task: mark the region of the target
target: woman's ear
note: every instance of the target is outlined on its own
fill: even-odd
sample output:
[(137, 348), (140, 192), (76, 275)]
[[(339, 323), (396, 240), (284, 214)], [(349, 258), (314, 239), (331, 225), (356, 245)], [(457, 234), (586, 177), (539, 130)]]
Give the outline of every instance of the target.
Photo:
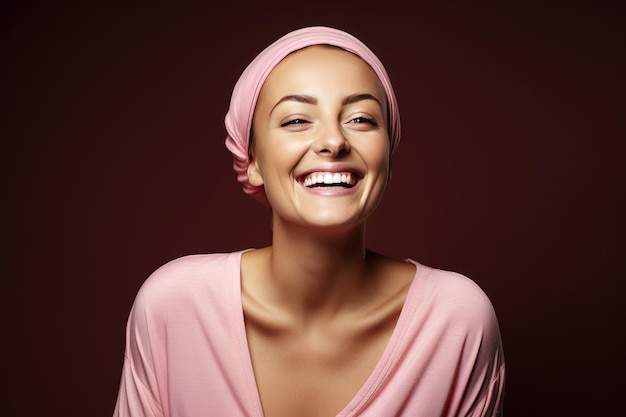
[(254, 186), (263, 186), (264, 182), (262, 175), (255, 160), (252, 158), (249, 164), (247, 169), (248, 179), (249, 183)]

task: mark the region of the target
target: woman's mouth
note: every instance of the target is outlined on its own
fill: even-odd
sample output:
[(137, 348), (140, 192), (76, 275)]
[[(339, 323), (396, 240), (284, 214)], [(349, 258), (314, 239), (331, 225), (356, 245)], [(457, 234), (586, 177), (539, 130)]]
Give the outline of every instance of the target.
[(351, 188), (356, 184), (357, 180), (356, 175), (350, 172), (313, 172), (301, 177), (301, 183), (308, 188), (331, 187), (336, 187)]

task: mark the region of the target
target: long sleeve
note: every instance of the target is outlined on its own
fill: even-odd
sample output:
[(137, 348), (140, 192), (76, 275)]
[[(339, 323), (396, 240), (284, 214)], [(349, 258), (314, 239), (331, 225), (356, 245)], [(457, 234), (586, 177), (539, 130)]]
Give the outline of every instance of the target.
[(505, 364), (502, 363), (493, 377), (489, 386), (483, 397), (477, 406), (471, 417), (503, 417), (503, 406), (505, 382)]
[(158, 386), (155, 367), (155, 354), (149, 341), (157, 336), (151, 333), (147, 318), (149, 314), (141, 297), (138, 296), (128, 321), (126, 335), (126, 349), (118, 397), (113, 417), (165, 417), (159, 399)]

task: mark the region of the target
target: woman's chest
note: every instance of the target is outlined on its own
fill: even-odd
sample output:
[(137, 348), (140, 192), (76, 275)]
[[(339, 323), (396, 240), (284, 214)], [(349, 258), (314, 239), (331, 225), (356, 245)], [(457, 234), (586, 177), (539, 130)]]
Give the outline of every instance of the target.
[(398, 316), (394, 316), (376, 326), (362, 329), (358, 326), (341, 328), (300, 331), (283, 334), (267, 332), (248, 324), (246, 331), (254, 374), (265, 417), (299, 416), (321, 417), (337, 415), (354, 399), (375, 370), (391, 338)]

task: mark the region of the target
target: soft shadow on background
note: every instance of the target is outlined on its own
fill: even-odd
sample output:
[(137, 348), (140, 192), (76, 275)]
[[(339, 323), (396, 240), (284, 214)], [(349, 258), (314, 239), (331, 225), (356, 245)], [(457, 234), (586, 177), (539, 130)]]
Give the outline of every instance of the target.
[(384, 201), (368, 225), (369, 247), (386, 254), (464, 273), (477, 282), (490, 297), (499, 316), (508, 368), (506, 416), (615, 415), (624, 410), (624, 241), (624, 29), (618, 3), (553, 3), (455, 6), (421, 2), (406, 7), (387, 2), (345, 4), (319, 1), (314, 4), (232, 5), (217, 7), (98, 6), (65, 7), (31, 3), (5, 8), (1, 18), (3, 251), (2, 305), (3, 408), (8, 416), (111, 416), (122, 366), (126, 319), (138, 288), (153, 270), (171, 259), (191, 253), (220, 252), (266, 245), (269, 241), (269, 211), (242, 193), (231, 168), (232, 159), (224, 147), (224, 118), (233, 85), (246, 64), (270, 42), (292, 29), (319, 23), (347, 30), (366, 42), (384, 61), (398, 94), (404, 135), (393, 161), (393, 178)]

